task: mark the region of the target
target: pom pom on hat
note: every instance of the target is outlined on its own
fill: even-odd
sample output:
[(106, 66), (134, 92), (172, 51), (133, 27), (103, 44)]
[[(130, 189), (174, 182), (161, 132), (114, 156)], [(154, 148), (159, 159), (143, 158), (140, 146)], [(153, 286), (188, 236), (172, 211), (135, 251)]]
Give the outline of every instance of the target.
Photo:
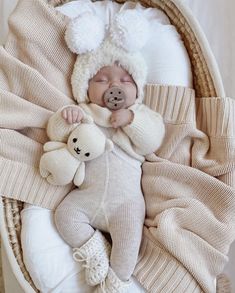
[(135, 10), (130, 9), (117, 14), (111, 26), (110, 31), (110, 36), (113, 42), (118, 46), (129, 52), (135, 52), (140, 50), (146, 43), (149, 38), (149, 24), (148, 22), (141, 13)]
[(71, 20), (67, 28), (65, 35), (65, 39), (67, 44), (69, 48), (72, 52), (77, 54), (81, 54), (92, 51), (98, 48), (102, 42), (105, 36), (105, 25), (102, 20), (92, 13), (89, 12), (82, 15)]

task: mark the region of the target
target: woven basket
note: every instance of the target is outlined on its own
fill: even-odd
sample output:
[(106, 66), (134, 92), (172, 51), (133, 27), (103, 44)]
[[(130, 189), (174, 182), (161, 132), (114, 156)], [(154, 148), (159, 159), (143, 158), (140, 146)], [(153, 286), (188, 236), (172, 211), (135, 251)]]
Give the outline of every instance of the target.
[[(142, 0), (134, 2), (139, 2), (146, 7), (153, 7), (163, 10), (171, 22), (179, 32), (184, 43), (191, 61), (194, 85), (196, 97), (225, 97), (225, 94), (220, 74), (213, 55), (210, 49), (208, 42), (191, 12), (180, 0)], [(20, 239), (21, 223), (20, 212), (24, 206), (20, 201), (4, 198), (2, 198), (2, 207), (5, 231), (3, 229), (2, 234), (6, 233), (5, 241), (7, 241), (11, 251), (8, 251), (8, 258), (10, 254), (14, 257), (15, 265), (18, 266), (17, 270), (17, 274), (21, 273), (24, 278), (25, 284), (22, 284), (22, 280), (19, 276), (15, 276), (26, 293), (35, 292), (39, 292), (35, 287), (24, 265)], [(223, 276), (221, 276), (219, 285), (217, 292), (230, 292), (228, 282), (223, 282)], [(62, 0), (54, 0), (50, 1), (50, 4), (55, 6), (70, 1)], [(122, 3), (127, 2), (124, 0), (117, 0), (118, 3)], [(14, 273), (16, 271), (12, 268)]]

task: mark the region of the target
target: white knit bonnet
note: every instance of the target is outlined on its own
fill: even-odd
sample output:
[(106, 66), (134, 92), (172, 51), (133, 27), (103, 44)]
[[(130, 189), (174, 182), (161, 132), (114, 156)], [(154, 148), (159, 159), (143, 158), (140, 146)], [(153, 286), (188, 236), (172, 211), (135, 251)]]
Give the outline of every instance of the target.
[(149, 23), (140, 12), (132, 9), (128, 9), (116, 15), (109, 27), (106, 27), (103, 21), (92, 12), (88, 12), (73, 19), (69, 22), (65, 35), (65, 39), (70, 50), (78, 55), (74, 67), (71, 79), (73, 93), (74, 97), (78, 103), (85, 102), (89, 102), (87, 94), (89, 80), (104, 66), (110, 66), (117, 62), (131, 75), (137, 86), (137, 96), (136, 103), (141, 103), (143, 99), (143, 92), (146, 81), (147, 73), (147, 67), (145, 61), (140, 52), (140, 50), (146, 43), (149, 37)]

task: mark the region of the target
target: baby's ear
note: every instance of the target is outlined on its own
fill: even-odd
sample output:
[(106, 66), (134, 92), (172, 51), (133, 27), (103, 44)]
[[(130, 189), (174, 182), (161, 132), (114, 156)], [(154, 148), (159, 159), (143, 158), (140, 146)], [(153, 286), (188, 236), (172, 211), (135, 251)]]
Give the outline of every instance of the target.
[(114, 147), (113, 142), (109, 139), (106, 140), (105, 149), (107, 151), (112, 151)]

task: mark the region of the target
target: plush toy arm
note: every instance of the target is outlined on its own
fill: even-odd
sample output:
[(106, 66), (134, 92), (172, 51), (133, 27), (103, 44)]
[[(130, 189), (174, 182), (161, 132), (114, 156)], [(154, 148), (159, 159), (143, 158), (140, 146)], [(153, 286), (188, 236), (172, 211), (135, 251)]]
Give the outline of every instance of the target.
[(43, 147), (43, 150), (46, 152), (52, 151), (58, 149), (65, 147), (66, 145), (65, 143), (54, 141), (50, 141), (46, 143), (45, 143)]
[(85, 177), (85, 163), (83, 162), (82, 161), (78, 168), (75, 174), (74, 179), (73, 181), (76, 186), (80, 186), (83, 182)]

